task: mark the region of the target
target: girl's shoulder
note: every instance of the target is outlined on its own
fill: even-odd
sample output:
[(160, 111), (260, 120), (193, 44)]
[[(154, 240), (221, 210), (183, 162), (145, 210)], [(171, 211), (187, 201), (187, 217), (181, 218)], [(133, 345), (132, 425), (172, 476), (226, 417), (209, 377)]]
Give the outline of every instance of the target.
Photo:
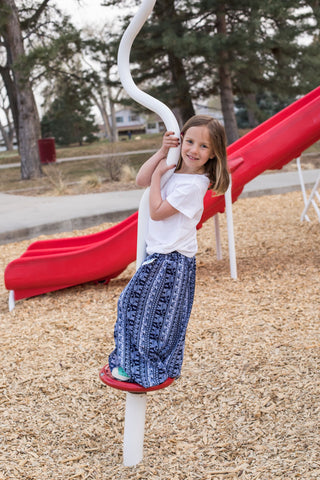
[(187, 217), (191, 219), (202, 212), (203, 208), (203, 199), (208, 189), (209, 184), (209, 180), (205, 175), (185, 174), (176, 173), (171, 176), (172, 180), (167, 182), (168, 187), (167, 188), (164, 197), (171, 205)]
[(210, 183), (208, 177), (205, 175), (174, 173), (170, 178), (165, 187), (164, 191), (165, 195), (169, 195), (186, 196), (194, 195), (194, 198), (203, 198), (203, 197), (208, 189)]
[(175, 172), (172, 176), (171, 178), (177, 183), (187, 183), (192, 184), (196, 183), (201, 184), (209, 184), (210, 182), (209, 178), (204, 174), (197, 174), (181, 173)]
[(209, 178), (204, 174), (192, 174), (178, 173), (174, 173), (171, 178), (172, 178), (172, 183), (177, 186), (194, 186), (195, 188), (199, 188), (200, 190), (204, 190), (208, 189), (210, 182)]

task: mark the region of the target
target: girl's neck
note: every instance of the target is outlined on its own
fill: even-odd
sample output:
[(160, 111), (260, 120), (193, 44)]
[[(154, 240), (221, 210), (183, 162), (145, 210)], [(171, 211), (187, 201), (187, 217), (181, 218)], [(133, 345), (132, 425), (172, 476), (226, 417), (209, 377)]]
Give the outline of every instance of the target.
[(205, 174), (205, 172), (204, 168), (203, 168), (198, 171), (190, 171), (183, 163), (179, 169), (180, 170), (175, 170), (175, 173), (180, 174), (186, 174), (197, 175), (201, 175)]

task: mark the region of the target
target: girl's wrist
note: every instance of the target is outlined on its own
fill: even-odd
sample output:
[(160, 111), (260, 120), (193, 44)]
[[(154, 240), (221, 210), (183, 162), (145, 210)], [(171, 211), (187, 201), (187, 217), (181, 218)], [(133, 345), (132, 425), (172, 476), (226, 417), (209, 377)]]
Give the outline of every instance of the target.
[(161, 160), (167, 157), (168, 153), (168, 148), (164, 147), (161, 147), (159, 151), (159, 155), (161, 156)]

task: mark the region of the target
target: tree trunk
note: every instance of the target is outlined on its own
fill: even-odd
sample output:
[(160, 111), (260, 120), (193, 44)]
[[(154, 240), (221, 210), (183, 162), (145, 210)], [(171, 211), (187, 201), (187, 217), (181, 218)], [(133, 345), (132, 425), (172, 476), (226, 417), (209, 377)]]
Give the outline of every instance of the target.
[(105, 137), (111, 139), (112, 135), (111, 128), (109, 122), (108, 115), (105, 106), (105, 102), (102, 94), (99, 92), (96, 96), (93, 92), (92, 94), (92, 98), (99, 110), (103, 121), (104, 133)]
[(28, 78), (17, 65), (20, 59), (25, 55), (23, 42), (17, 9), (14, 0), (0, 0), (0, 4), (10, 9), (5, 28), (5, 35), (12, 56), (13, 72), (17, 96), (17, 103), (19, 115), (19, 128), (17, 134), (19, 141), (19, 148), (21, 159), (21, 178), (26, 179), (35, 178), (42, 175), (38, 147), (38, 140), (41, 134), (40, 125), (37, 108), (31, 86)]
[(112, 131), (111, 140), (113, 142), (117, 142), (119, 139), (116, 122), (115, 102), (113, 101), (111, 93), (111, 89), (112, 88), (108, 87), (108, 92), (109, 104), (111, 115), (111, 133)]
[[(230, 144), (237, 140), (239, 137), (236, 118), (235, 114), (231, 75), (228, 63), (228, 52), (222, 48), (220, 52), (219, 65), (219, 84), (222, 110), (228, 143)], [(217, 13), (217, 32), (222, 38), (227, 36), (225, 13), (225, 8), (224, 4), (220, 4)]]
[(6, 149), (6, 150), (10, 150), (9, 145), (9, 140), (8, 135), (6, 131), (4, 126), (2, 124), (0, 120), (0, 130)]
[(245, 95), (244, 100), (247, 109), (249, 128), (254, 128), (258, 126), (259, 122), (256, 116), (256, 111), (259, 109), (257, 108), (256, 95), (252, 93), (250, 94)]
[(173, 84), (174, 84), (176, 92), (175, 99), (175, 105), (179, 112), (179, 116), (183, 124), (192, 116), (195, 114), (193, 105), (192, 100), (189, 93), (190, 89), (186, 76), (186, 73), (181, 59), (176, 56), (173, 52), (169, 52), (168, 56), (169, 58), (169, 64), (171, 72)]
[(8, 125), (8, 127), (9, 131), (7, 131), (4, 125), (3, 126), (0, 120), (0, 131), (2, 135), (5, 145), (7, 151), (13, 150), (13, 132), (12, 128)]
[(2, 67), (0, 65), (0, 73), (5, 87), (9, 102), (14, 124), (14, 126), (17, 138), (17, 142), (19, 143), (18, 135), (19, 127), (19, 115), (17, 103), (17, 94), (15, 84), (12, 78), (11, 74), (11, 70), (9, 65), (10, 53), (7, 45), (6, 48), (8, 61), (6, 66)]
[(1, 103), (0, 108), (4, 115), (7, 123), (3, 125), (0, 120), (0, 130), (7, 150), (13, 150), (13, 140), (15, 131), (13, 122), (11, 121), (10, 114), (11, 111), (10, 104), (6, 106), (7, 101), (7, 96), (4, 91), (4, 89), (2, 89), (0, 84), (0, 99)]

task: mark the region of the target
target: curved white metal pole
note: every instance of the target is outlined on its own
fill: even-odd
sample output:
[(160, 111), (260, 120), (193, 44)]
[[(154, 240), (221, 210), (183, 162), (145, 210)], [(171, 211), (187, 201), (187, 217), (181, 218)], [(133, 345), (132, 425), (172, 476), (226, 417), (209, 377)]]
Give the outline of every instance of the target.
[[(138, 88), (132, 78), (130, 71), (130, 52), (134, 40), (152, 11), (155, 4), (156, 0), (143, 0), (141, 5), (138, 11), (127, 28), (120, 42), (118, 53), (118, 69), (121, 82), (124, 88), (133, 99), (142, 105), (158, 114), (165, 124), (167, 131), (173, 131), (176, 136), (180, 137), (180, 131), (178, 123), (172, 111), (166, 105)], [(180, 150), (178, 147), (170, 149), (167, 161), (169, 165), (177, 164), (179, 158)]]
[[(118, 53), (118, 69), (121, 82), (127, 93), (136, 101), (142, 105), (158, 114), (163, 121), (167, 131), (173, 131), (176, 137), (180, 137), (180, 131), (178, 123), (172, 111), (163, 103), (138, 88), (132, 78), (130, 71), (130, 53), (133, 42), (139, 32), (150, 14), (155, 4), (156, 0), (143, 0), (138, 11), (127, 28), (120, 42)], [(148, 219), (149, 217), (149, 188), (144, 193), (141, 199), (139, 209), (138, 229), (137, 250), (137, 258), (136, 263), (138, 269), (146, 255), (146, 248), (145, 239)], [(169, 165), (177, 164), (180, 153), (180, 147), (170, 149), (167, 159)], [(174, 171), (169, 170), (162, 180), (163, 185)]]
[[(172, 111), (164, 104), (141, 90), (135, 85), (130, 72), (130, 53), (133, 42), (152, 10), (156, 0), (143, 0), (139, 9), (126, 30), (120, 42), (118, 53), (118, 69), (121, 82), (127, 93), (136, 101), (142, 105), (158, 114), (163, 121), (167, 131), (173, 131), (175, 136), (180, 137), (180, 131), (178, 123)], [(126, 393), (126, 409), (124, 434), (123, 461), (125, 466), (134, 466), (142, 460), (143, 456), (143, 444), (146, 404), (146, 394), (136, 394)], [(144, 193), (140, 202), (138, 221), (137, 255), (136, 264), (138, 269), (146, 255), (146, 246), (145, 239), (149, 214), (149, 188)], [(167, 165), (176, 165), (179, 159), (180, 151), (180, 147), (170, 149), (167, 159)], [(167, 180), (174, 170), (169, 170), (162, 180), (162, 185)]]

